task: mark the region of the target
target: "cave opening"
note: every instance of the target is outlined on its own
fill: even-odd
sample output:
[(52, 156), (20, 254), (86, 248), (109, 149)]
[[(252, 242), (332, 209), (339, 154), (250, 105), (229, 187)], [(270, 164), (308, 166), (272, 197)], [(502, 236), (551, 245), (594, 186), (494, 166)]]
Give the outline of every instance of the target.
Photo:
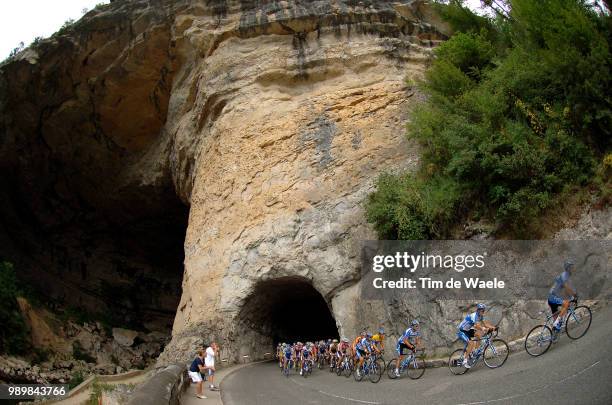
[(275, 345), (280, 342), (313, 341), (339, 337), (337, 326), (328, 304), (324, 298), (312, 285), (308, 280), (298, 277), (284, 277), (258, 283), (254, 291), (246, 300), (242, 308), (241, 317), (248, 327), (268, 338)]
[(99, 201), (80, 195), (82, 185), (75, 180), (62, 196), (48, 190), (63, 180), (61, 166), (58, 172), (38, 177), (39, 183), (31, 184), (20, 181), (17, 175), (0, 179), (0, 202), (4, 208), (0, 217), (0, 259), (13, 263), (17, 278), (39, 301), (58, 315), (67, 314), (81, 321), (101, 321), (107, 326), (170, 333), (182, 292), (184, 244), (190, 208), (178, 197), (172, 185), (163, 185), (157, 188), (133, 188), (124, 193), (100, 191), (93, 196), (111, 196)]

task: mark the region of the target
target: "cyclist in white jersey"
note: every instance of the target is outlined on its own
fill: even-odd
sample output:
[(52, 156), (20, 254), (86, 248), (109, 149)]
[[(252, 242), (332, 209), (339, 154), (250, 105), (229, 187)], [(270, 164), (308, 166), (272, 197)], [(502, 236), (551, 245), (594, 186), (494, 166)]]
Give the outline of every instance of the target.
[(490, 330), (495, 330), (496, 327), (484, 319), (484, 314), (486, 307), (484, 303), (479, 303), (475, 312), (468, 314), (460, 324), (458, 328), (457, 336), (465, 343), (463, 366), (466, 368), (471, 368), (468, 361), (470, 353), (474, 350), (477, 345), (477, 341), (471, 340), (475, 337), (479, 339)]
[[(548, 303), (552, 311), (554, 320), (553, 327), (558, 331), (561, 327), (561, 322), (569, 306), (570, 301), (576, 293), (571, 284), (570, 277), (573, 272), (575, 265), (572, 260), (569, 259), (564, 262), (564, 272), (555, 278), (554, 283), (549, 292)], [(570, 299), (561, 297), (563, 296), (570, 297)], [(558, 311), (560, 305), (562, 308)]]

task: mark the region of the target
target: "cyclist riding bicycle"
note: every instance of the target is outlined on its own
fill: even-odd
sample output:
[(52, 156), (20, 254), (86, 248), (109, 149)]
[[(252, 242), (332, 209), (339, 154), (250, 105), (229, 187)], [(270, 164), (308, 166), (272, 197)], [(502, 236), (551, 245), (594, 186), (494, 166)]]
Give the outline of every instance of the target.
[(350, 347), (349, 341), (347, 338), (343, 338), (339, 344), (338, 346), (338, 350), (337, 354), (338, 360), (337, 364), (341, 364), (343, 360), (344, 356), (346, 356)]
[(356, 349), (357, 344), (366, 336), (367, 332), (365, 330), (361, 332), (361, 334), (356, 337), (352, 343), (351, 348), (353, 357), (356, 357), (357, 354)]
[(318, 343), (318, 350), (319, 356), (321, 356), (325, 357), (326, 355), (326, 344), (324, 340), (320, 340)]
[[(548, 304), (550, 307), (554, 318), (553, 326), (556, 332), (560, 331), (561, 327), (561, 323), (568, 308), (570, 301), (575, 297), (576, 293), (571, 284), (570, 277), (575, 268), (575, 264), (571, 259), (567, 259), (564, 263), (564, 271), (554, 279), (554, 283), (549, 292), (548, 299)], [(562, 298), (561, 296), (565, 296), (567, 298)], [(561, 309), (558, 311), (560, 305)]]
[(355, 371), (355, 373), (359, 376), (362, 365), (363, 366), (365, 359), (374, 349), (371, 340), (372, 336), (370, 333), (366, 333), (366, 336), (359, 341), (356, 346), (356, 356), (358, 360), (358, 365)]
[(484, 319), (484, 315), (486, 308), (485, 304), (479, 303), (475, 312), (467, 315), (459, 325), (457, 335), (464, 343), (464, 355), (463, 366), (466, 368), (472, 368), (468, 361), (470, 355), (477, 345), (477, 341), (471, 340), (475, 338), (480, 339), (483, 335), (491, 330), (496, 330), (496, 327)]
[(300, 353), (301, 366), (300, 371), (300, 375), (303, 375), (303, 371), (304, 365), (311, 357), (311, 348), (310, 348), (308, 344), (304, 345)]
[(377, 334), (373, 335), (372, 340), (379, 350), (379, 351), (383, 351), (384, 350), (384, 346), (385, 332), (383, 327), (380, 327)]
[(301, 367), (301, 358), (302, 358), (301, 354), (303, 350), (304, 346), (301, 342), (298, 342), (293, 345), (294, 355), (294, 366), (296, 370)]
[(398, 355), (398, 357), (396, 361), (395, 374), (398, 378), (400, 376), (399, 372), (399, 368), (405, 354), (403, 350), (407, 349), (414, 352), (416, 348), (421, 346), (421, 339), (420, 326), (419, 321), (415, 319), (411, 322), (411, 326), (404, 331), (403, 335), (399, 339), (396, 348)]
[(339, 343), (337, 339), (333, 339), (332, 342), (329, 347), (329, 353), (333, 356), (337, 355)]
[(284, 346), (283, 353), (283, 368), (284, 368), (288, 367), (288, 363), (293, 359), (294, 359), (294, 350), (292, 345), (287, 344)]

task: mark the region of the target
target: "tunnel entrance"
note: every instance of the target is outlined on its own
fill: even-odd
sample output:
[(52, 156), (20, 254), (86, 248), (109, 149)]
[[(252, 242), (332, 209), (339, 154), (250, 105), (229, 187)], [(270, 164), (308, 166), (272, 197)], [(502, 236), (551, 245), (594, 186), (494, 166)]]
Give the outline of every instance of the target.
[(241, 318), (247, 327), (269, 338), (275, 346), (278, 342), (312, 341), (331, 338), (338, 338), (338, 329), (329, 307), (322, 295), (316, 290), (308, 280), (297, 277), (286, 277), (277, 279), (260, 282), (256, 287), (254, 292), (247, 298), (241, 312)]

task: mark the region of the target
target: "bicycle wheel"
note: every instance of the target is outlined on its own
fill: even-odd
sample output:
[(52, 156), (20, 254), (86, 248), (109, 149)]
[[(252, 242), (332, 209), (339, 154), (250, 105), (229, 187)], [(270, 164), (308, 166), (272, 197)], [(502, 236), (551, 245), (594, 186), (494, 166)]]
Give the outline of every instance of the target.
[(389, 379), (396, 379), (397, 377), (395, 373), (396, 363), (397, 359), (395, 358), (388, 362), (386, 367), (387, 375)]
[(531, 330), (528, 334), (525, 340), (524, 344), (526, 352), (531, 356), (536, 357), (541, 355), (545, 353), (549, 348), (552, 342), (552, 330), (546, 325), (538, 325)]
[(586, 306), (578, 306), (572, 311), (574, 312), (569, 313), (566, 319), (565, 329), (568, 337), (575, 340), (580, 338), (585, 335), (590, 327), (592, 320), (592, 314), (590, 308)]
[(364, 372), (365, 367), (360, 368), (360, 367), (357, 366), (354, 371), (353, 374), (355, 381), (362, 381), (363, 377), (364, 377), (365, 371)]
[(346, 378), (349, 378), (353, 372), (354, 368), (354, 363), (352, 359), (349, 359), (344, 370), (344, 374)]
[(423, 357), (415, 356), (409, 363), (407, 367), (407, 374), (409, 378), (414, 379), (418, 379), (422, 377), (425, 371), (426, 365)]
[(374, 361), (373, 361), (371, 365), (370, 364), (369, 374), (369, 378), (370, 382), (374, 383), (378, 383), (380, 380), (382, 376), (384, 367), (384, 363), (380, 360), (378, 359)]
[(498, 368), (502, 366), (506, 361), (509, 355), (510, 350), (508, 344), (504, 340), (500, 339), (493, 339), (487, 346), (484, 351), (483, 359), (487, 367), (492, 368)]
[(451, 372), (456, 375), (461, 375), (467, 372), (469, 370), (464, 367), (462, 363), (464, 358), (463, 353), (463, 349), (458, 349), (452, 353), (449, 357), (448, 365)]

